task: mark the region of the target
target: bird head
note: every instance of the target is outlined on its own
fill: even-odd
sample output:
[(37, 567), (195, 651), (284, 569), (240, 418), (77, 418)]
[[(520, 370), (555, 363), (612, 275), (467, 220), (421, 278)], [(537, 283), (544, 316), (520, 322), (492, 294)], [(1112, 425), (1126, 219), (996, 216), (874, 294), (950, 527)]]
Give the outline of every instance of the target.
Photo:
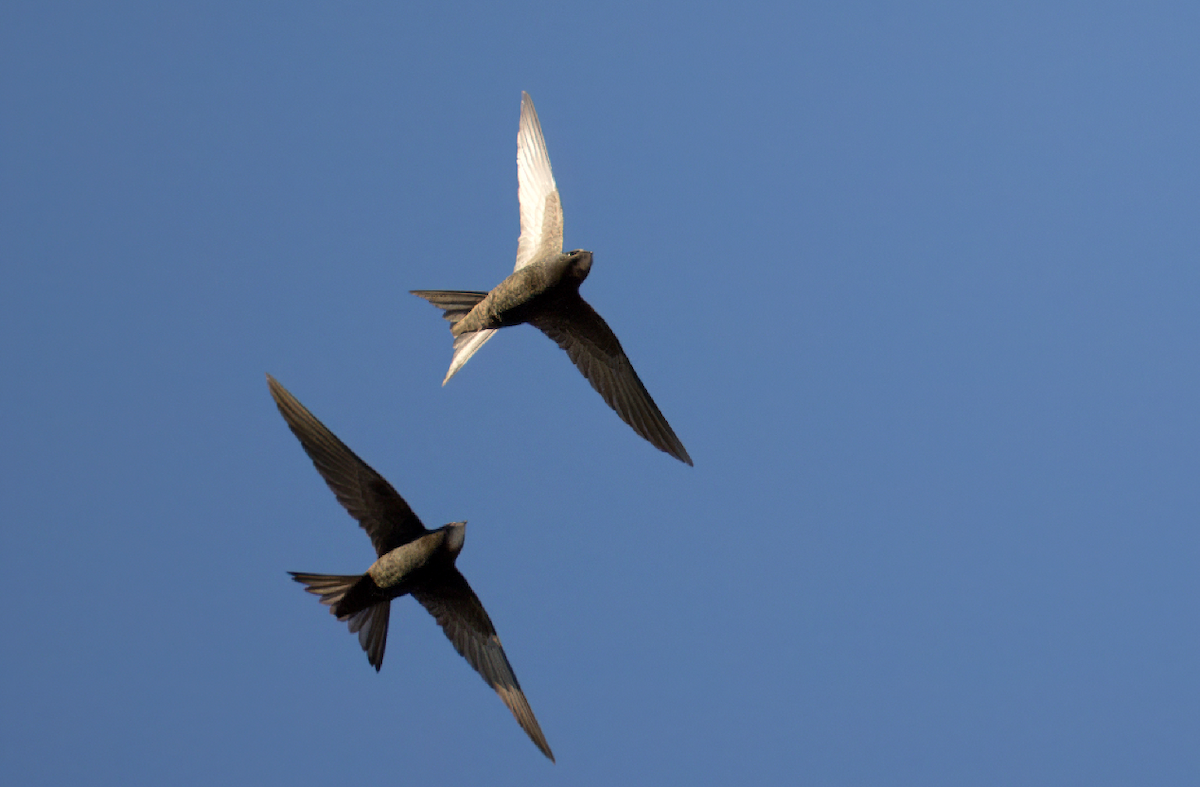
[(591, 267), (593, 256), (590, 251), (579, 249), (567, 253), (567, 268), (566, 275), (575, 280), (581, 282), (588, 276)]
[(452, 556), (456, 557), (462, 549), (465, 541), (465, 529), (466, 521), (461, 521), (448, 524), (444, 526), (445, 534), (445, 548), (450, 552)]

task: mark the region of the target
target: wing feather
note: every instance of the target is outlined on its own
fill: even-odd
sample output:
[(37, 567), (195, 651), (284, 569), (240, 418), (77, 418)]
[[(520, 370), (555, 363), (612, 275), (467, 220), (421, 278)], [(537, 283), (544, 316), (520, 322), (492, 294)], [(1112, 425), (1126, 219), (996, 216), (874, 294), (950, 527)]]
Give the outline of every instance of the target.
[(502, 648), (500, 640), (492, 623), (481, 603), (460, 572), (453, 567), (439, 580), (412, 591), (414, 598), (428, 610), (442, 628), (454, 647), (497, 693), (526, 733), (539, 749), (553, 761), (554, 757)]
[(538, 117), (529, 93), (522, 92), (517, 159), (521, 232), (514, 270), (518, 270), (549, 253), (556, 254), (562, 252), (563, 234), (563, 217), (560, 197), (553, 177), (548, 152)]
[(355, 454), (279, 383), (267, 374), (271, 393), (282, 415), (319, 472), (344, 508), (357, 520), (370, 537), (378, 557), (427, 532), (415, 513), (391, 485)]
[(693, 463), (684, 447), (642, 383), (614, 333), (596, 311), (580, 297), (576, 295), (560, 307), (537, 315), (529, 321), (563, 348), (580, 371), (609, 406), (638, 434), (656, 447), (689, 465)]

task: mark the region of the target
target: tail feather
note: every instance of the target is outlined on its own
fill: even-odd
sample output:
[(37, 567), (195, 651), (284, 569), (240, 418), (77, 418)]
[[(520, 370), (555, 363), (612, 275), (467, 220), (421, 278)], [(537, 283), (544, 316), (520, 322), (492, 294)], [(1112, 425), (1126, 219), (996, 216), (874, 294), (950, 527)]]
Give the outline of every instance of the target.
[(467, 315), (488, 293), (473, 291), (425, 291), (415, 290), (409, 292), (428, 301), (432, 304), (444, 310), (444, 318), (454, 324)]
[(305, 585), (307, 591), (319, 596), (322, 603), (330, 606), (330, 612), (342, 621), (347, 621), (351, 633), (357, 633), (360, 646), (367, 654), (369, 663), (379, 672), (383, 659), (390, 616), (390, 599), (363, 604), (366, 588), (362, 587), (364, 579), (374, 586), (368, 575), (329, 575), (294, 572), (289, 572), (294, 580)]
[[(443, 317), (451, 322), (451, 329), (470, 312), (489, 293), (473, 291), (414, 291), (410, 292), (428, 301), (444, 311)], [(454, 350), (450, 366), (442, 384), (445, 385), (470, 358), (491, 338), (496, 329), (487, 329), (478, 331), (460, 334), (454, 338)]]
[(331, 612), (336, 615), (336, 606), (353, 586), (358, 582), (362, 575), (328, 575), (297, 572), (288, 572), (294, 580), (305, 585), (305, 589), (309, 592), (320, 596), (321, 603), (331, 606)]

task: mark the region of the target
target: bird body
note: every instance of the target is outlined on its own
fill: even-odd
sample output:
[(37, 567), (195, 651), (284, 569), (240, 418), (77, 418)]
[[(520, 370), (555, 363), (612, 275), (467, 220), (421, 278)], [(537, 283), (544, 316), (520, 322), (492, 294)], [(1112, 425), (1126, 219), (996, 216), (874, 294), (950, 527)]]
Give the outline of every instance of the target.
[(479, 331), (535, 322), (541, 314), (552, 312), (559, 308), (573, 296), (578, 297), (579, 287), (590, 269), (592, 258), (591, 252), (577, 250), (567, 254), (559, 254), (515, 271), (481, 299), (463, 318), (452, 325), (451, 332), (454, 337)]
[(367, 574), (376, 586), (393, 598), (410, 592), (405, 585), (419, 580), (422, 569), (443, 570), (446, 565), (453, 565), (465, 540), (465, 521), (446, 525), (398, 547), (379, 557), (367, 570)]

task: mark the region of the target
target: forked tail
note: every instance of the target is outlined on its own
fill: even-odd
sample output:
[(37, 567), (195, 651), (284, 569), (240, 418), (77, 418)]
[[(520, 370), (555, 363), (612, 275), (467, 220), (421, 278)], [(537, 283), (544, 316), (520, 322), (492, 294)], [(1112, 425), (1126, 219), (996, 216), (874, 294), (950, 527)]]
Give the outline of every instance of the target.
[(307, 591), (319, 596), (322, 603), (330, 606), (330, 610), (339, 620), (347, 621), (350, 632), (357, 633), (360, 645), (367, 654), (369, 662), (379, 671), (385, 650), (390, 612), (390, 599), (379, 600), (378, 591), (369, 575), (329, 575), (295, 572), (289, 572), (294, 580), (304, 585)]
[(452, 326), (467, 315), (488, 293), (472, 291), (423, 291), (415, 290), (410, 293), (429, 301), (432, 304), (444, 310), (444, 318), (451, 322)]
[[(465, 291), (414, 291), (410, 292), (426, 300), (444, 311), (443, 317), (449, 321), (452, 328), (487, 296), (487, 292)], [(443, 385), (490, 339), (496, 329), (487, 329), (463, 334), (454, 337), (454, 350), (451, 364), (443, 381)]]

